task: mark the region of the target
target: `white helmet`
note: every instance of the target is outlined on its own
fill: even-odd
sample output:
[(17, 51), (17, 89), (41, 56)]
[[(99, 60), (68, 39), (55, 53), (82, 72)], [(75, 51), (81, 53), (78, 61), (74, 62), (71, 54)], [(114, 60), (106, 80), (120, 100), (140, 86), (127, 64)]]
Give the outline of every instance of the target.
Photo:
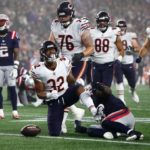
[(34, 89), (35, 86), (34, 81), (32, 77), (28, 75), (24, 76), (26, 77), (25, 80), (25, 85), (26, 89)]
[(4, 14), (0, 14), (0, 31), (2, 31), (6, 29), (6, 30), (9, 29), (10, 25), (10, 21), (8, 16)]

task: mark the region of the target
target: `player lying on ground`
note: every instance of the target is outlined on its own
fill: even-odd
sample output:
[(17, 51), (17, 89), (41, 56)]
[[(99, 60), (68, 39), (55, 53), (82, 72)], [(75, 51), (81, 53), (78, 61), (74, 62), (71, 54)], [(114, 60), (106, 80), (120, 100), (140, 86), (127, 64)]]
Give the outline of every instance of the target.
[(86, 129), (87, 128), (82, 127), (83, 130), (87, 132), (89, 136), (96, 137), (103, 137), (107, 139), (112, 139), (116, 137), (117, 137), (118, 133), (124, 134), (127, 136), (126, 140), (142, 140), (144, 136), (141, 132), (137, 131), (134, 130), (135, 126), (135, 119), (132, 113), (126, 105), (119, 99), (112, 94), (111, 89), (107, 86), (101, 84), (97, 82), (97, 83), (92, 85), (93, 96), (92, 97), (94, 101), (96, 108), (97, 106), (98, 113), (101, 117), (101, 124), (100, 122), (99, 126), (92, 126)]

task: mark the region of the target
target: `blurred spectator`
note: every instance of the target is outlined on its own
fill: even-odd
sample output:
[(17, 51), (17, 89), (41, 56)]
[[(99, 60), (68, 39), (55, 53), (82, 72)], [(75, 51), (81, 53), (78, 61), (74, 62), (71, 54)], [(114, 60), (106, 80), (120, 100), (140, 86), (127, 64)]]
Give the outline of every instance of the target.
[[(56, 16), (56, 11), (58, 4), (63, 0), (36, 0), (36, 4), (33, 0), (2, 0), (0, 7), (1, 13), (4, 13), (8, 15), (14, 24), (12, 24), (13, 28), (18, 30), (21, 40), (20, 46), (21, 48), (21, 54), (20, 56), (25, 68), (28, 69), (30, 68), (29, 59), (32, 63), (32, 56), (34, 52), (39, 47), (40, 43), (47, 39), (49, 35), (49, 30), (52, 19)], [(91, 21), (91, 22), (95, 22), (95, 14), (100, 10), (105, 10), (111, 14), (111, 21), (114, 22), (119, 18), (123, 18), (128, 21), (129, 30), (133, 30), (137, 33), (140, 38), (141, 44), (145, 38), (145, 29), (150, 23), (149, 6), (150, 8), (150, 0), (123, 0), (125, 1), (119, 0), (92, 0), (94, 1), (86, 0), (69, 0), (74, 4), (77, 11), (76, 15), (79, 17), (87, 16)], [(146, 62), (150, 61), (149, 55)]]

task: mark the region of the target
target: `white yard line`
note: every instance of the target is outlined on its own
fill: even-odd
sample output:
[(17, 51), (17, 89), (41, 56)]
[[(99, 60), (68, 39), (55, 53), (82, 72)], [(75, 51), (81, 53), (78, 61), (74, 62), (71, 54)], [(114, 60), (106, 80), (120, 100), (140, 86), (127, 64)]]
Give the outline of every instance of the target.
[[(114, 143), (119, 144), (124, 144), (137, 145), (146, 146), (150, 146), (150, 143), (133, 142), (132, 140), (132, 142), (122, 141), (118, 141), (114, 140), (116, 141), (110, 140), (98, 139), (84, 138), (80, 138), (76, 137), (78, 138), (68, 137), (58, 137), (44, 136), (37, 136), (37, 138), (50, 139), (55, 139), (66, 140), (81, 141), (97, 142)], [(16, 136), (21, 137), (23, 136), (20, 134), (14, 134), (4, 133), (0, 133), (0, 136), (15, 136), (18, 137)]]
[[(9, 122), (46, 122), (47, 120), (47, 118), (45, 117), (35, 117), (37, 118), (27, 119), (21, 120), (23, 119), (17, 120), (12, 120)], [(150, 118), (135, 118), (136, 122), (139, 122), (142, 123), (140, 122), (145, 123), (150, 123)], [(95, 123), (94, 119), (91, 117), (84, 117), (82, 121), (85, 122), (91, 122)], [(68, 118), (67, 121), (69, 121), (73, 122), (74, 120), (75, 119)]]

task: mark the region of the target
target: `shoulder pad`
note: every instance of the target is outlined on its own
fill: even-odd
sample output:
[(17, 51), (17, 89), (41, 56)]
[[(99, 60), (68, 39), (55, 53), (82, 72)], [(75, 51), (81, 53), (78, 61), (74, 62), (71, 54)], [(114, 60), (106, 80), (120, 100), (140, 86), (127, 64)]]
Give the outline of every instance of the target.
[(66, 59), (66, 58), (62, 56), (60, 59), (60, 61), (65, 61)]
[(119, 35), (121, 35), (120, 30), (121, 32), (120, 28), (116, 27), (112, 28), (113, 32), (114, 30), (115, 35), (121, 36)]
[(52, 24), (56, 24), (60, 22), (59, 21), (58, 19), (54, 19), (52, 22)]
[(15, 39), (16, 37), (16, 31), (12, 31), (11, 34), (11, 39)]
[(80, 23), (82, 32), (83, 31), (87, 29), (90, 29), (90, 25), (89, 22), (86, 21), (82, 19), (83, 20), (79, 20), (82, 21)]
[(55, 21), (56, 23), (60, 21), (58, 19), (54, 19), (54, 23)]

